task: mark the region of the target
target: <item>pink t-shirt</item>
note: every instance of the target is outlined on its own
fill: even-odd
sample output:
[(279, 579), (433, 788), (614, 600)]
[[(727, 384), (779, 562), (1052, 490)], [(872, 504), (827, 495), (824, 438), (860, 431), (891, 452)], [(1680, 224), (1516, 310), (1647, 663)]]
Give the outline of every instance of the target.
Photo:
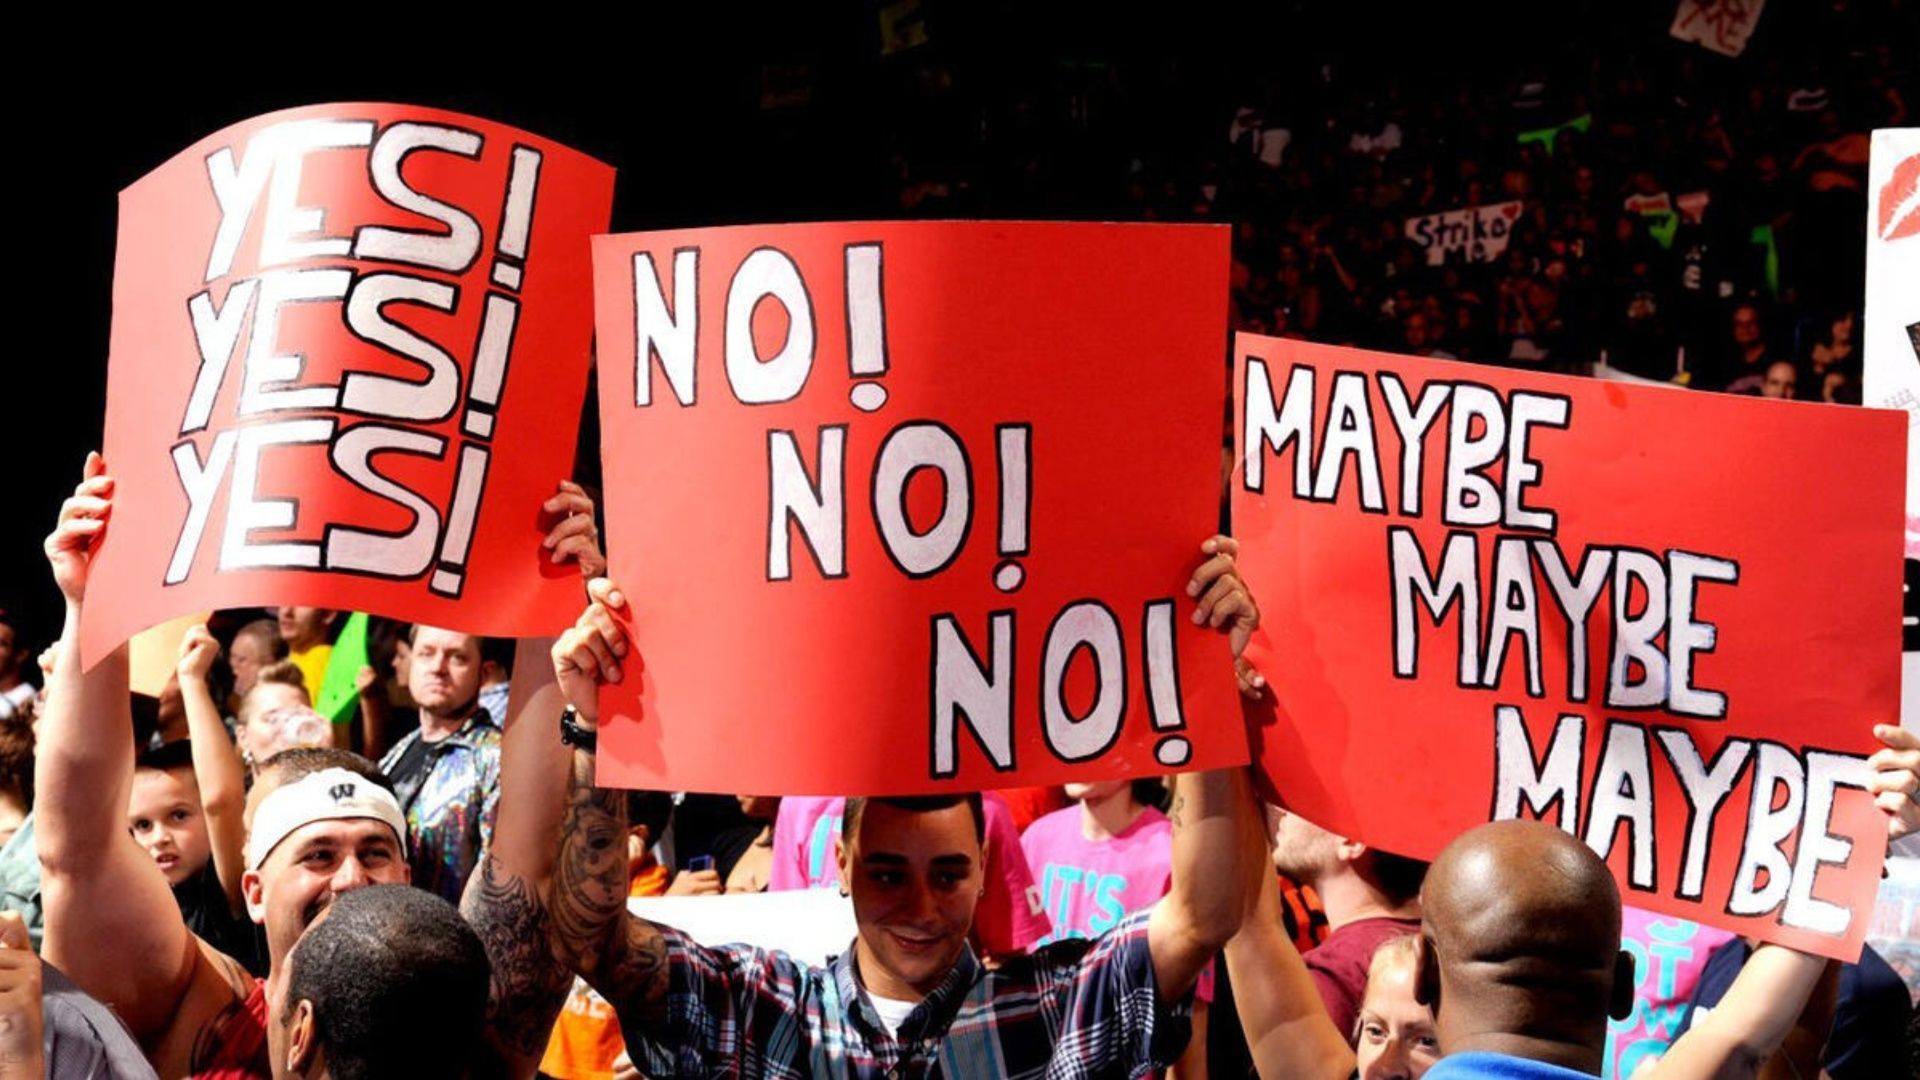
[[(1171, 885), (1172, 825), (1161, 812), (1148, 806), (1123, 832), (1107, 840), (1088, 840), (1082, 831), (1082, 807), (1076, 804), (1037, 818), (1021, 838), (1029, 869), (1039, 887), (1045, 911), (1054, 928), (1047, 940), (1098, 937), (1131, 913), (1150, 907), (1168, 893)], [(1201, 977), (1198, 995), (1202, 1001), (1212, 1000), (1211, 967)]]
[(1660, 915), (1630, 906), (1623, 906), (1622, 949), (1633, 957), (1635, 968), (1635, 998), (1632, 1011), (1626, 1020), (1610, 1020), (1601, 1076), (1606, 1080), (1627, 1080), (1646, 1057), (1663, 1055), (1679, 1034), (1679, 1025), (1711, 951), (1735, 936), (1728, 931), (1707, 927), (1681, 918)]
[(1048, 939), (1098, 937), (1130, 913), (1150, 906), (1168, 892), (1171, 881), (1172, 825), (1160, 811), (1146, 807), (1126, 830), (1109, 840), (1087, 840), (1082, 831), (1082, 808), (1077, 804), (1042, 816), (1029, 827), (1021, 840), (1030, 872), (1037, 883), (1053, 932)]
[[(974, 929), (977, 942), (985, 953), (1004, 955), (1028, 950), (1048, 935), (1050, 928), (1020, 849), (1020, 838), (1007, 805), (997, 794), (983, 794), (985, 834), (988, 847), (985, 871), (989, 886), (976, 909)], [(845, 798), (789, 797), (782, 800), (775, 825), (769, 890), (833, 887), (839, 882), (833, 846), (842, 829)]]
[(845, 800), (838, 797), (806, 797), (788, 796), (780, 801), (773, 837), (773, 862), (768, 889), (775, 891), (835, 886), (839, 880), (834, 855), (834, 840), (840, 834)]

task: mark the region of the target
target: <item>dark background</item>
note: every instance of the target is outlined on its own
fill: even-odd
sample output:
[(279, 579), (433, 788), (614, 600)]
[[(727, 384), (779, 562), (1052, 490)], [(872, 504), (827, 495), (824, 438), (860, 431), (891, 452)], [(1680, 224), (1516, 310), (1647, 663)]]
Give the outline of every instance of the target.
[[(459, 14), (487, 32), (450, 38), (431, 25), (389, 25), (361, 34), (352, 23), (389, 17), (377, 8), (337, 9), (312, 29), (290, 23), (254, 40), (182, 45), (184, 26), (125, 31), (111, 48), (79, 34), (14, 36), (16, 59), (47, 73), (19, 83), (15, 117), (16, 242), (14, 348), (4, 450), (10, 484), (0, 605), (23, 616), (36, 643), (57, 634), (58, 602), (38, 548), (88, 449), (99, 445), (104, 393), (117, 191), (189, 144), (229, 124), (273, 109), (339, 100), (388, 100), (448, 108), (512, 124), (583, 150), (619, 168), (613, 231), (719, 224), (907, 216), (1121, 218), (1142, 216), (1124, 181), (1142, 160), (1204, 163), (1222, 154), (1235, 106), (1334, 75), (1344, 85), (1470, 72), (1490, 89), (1540, 76), (1556, 96), (1569, 93), (1560, 75), (1645, 57), (1705, 86), (1770, 64), (1785, 72), (1882, 41), (1913, 55), (1913, 4), (1771, 1), (1746, 56), (1730, 62), (1665, 36), (1675, 3), (1391, 4), (1310, 0), (1252, 5), (1161, 5), (1153, 15), (1119, 18), (1117, 6), (922, 1), (905, 22), (925, 30), (925, 42), (890, 54), (882, 48), (880, 3), (709, 7), (670, 19), (646, 4), (603, 22), (531, 6), (509, 14)], [(1542, 110), (1558, 121), (1581, 105), (1570, 98)], [(910, 194), (932, 178), (946, 185), (935, 199)]]

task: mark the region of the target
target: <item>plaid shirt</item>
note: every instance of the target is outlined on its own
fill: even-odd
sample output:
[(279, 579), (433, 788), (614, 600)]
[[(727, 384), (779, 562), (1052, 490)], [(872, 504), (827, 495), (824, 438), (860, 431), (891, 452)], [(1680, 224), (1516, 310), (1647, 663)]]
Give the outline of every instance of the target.
[(820, 969), (781, 954), (738, 944), (711, 949), (663, 926), (670, 976), (664, 1018), (657, 1027), (626, 1026), (626, 1038), (636, 1066), (648, 1077), (741, 1077), (918, 1080), (925, 1078), (1044, 1078), (1143, 1077), (1174, 1062), (1190, 1037), (1190, 997), (1168, 1005), (1160, 1002), (1148, 946), (1147, 913), (1140, 911), (1097, 939), (1058, 942), (989, 971), (968, 950), (891, 1038), (859, 985), (852, 948)]

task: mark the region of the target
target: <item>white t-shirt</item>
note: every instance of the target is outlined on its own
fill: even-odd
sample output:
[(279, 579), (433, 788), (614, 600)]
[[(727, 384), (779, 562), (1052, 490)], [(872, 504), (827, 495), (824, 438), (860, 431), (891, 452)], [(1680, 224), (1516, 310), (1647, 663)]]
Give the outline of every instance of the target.
[(0, 692), (0, 719), (10, 719), (20, 714), (34, 699), (37, 693), (36, 688), (29, 683), (23, 681), (11, 689)]
[(868, 992), (867, 996), (881, 1022), (891, 1037), (897, 1038), (900, 1027), (922, 1002), (887, 998)]

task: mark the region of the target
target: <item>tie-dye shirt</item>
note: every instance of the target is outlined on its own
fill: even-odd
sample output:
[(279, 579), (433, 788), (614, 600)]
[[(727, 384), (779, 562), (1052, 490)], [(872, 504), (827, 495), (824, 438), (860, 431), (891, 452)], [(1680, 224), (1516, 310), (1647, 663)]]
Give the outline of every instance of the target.
[[(433, 743), (422, 740), (419, 730), (409, 733), (384, 756), (379, 766), (393, 781), (408, 822), (408, 857), (415, 886), (434, 892), (457, 906), (467, 879), (492, 839), (499, 794), (500, 729), (481, 708), (454, 734)], [(399, 775), (400, 767), (417, 745), (425, 755), (425, 764)]]

